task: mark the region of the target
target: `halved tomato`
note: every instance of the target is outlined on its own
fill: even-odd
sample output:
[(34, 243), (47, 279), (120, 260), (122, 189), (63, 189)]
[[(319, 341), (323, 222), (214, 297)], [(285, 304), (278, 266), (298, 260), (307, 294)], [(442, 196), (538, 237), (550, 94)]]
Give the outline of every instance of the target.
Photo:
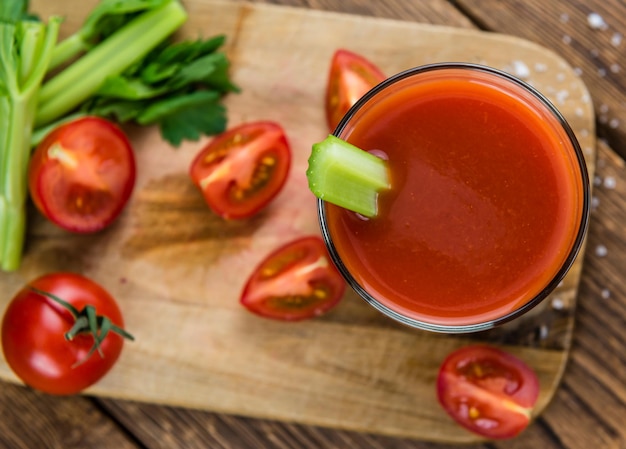
[(205, 147), (201, 150), (191, 164), (190, 175), (193, 181), (203, 193), (206, 203), (217, 214), (226, 219), (239, 219), (252, 216), (266, 206), (278, 193), (285, 183), (291, 163), (291, 151), (283, 128), (276, 123), (268, 121), (260, 121), (240, 125), (225, 132), (216, 137)]
[(536, 374), (526, 363), (511, 354), (490, 346), (476, 345), (458, 349), (447, 357), (440, 368), (437, 380), (437, 388), (439, 401), (448, 414), (460, 424), (471, 431), (491, 439), (501, 439), (514, 437), (527, 427), (530, 421), (533, 408), (539, 393), (539, 382)]
[(328, 311), (338, 303), (344, 294), (346, 283), (329, 258), (323, 240), (316, 236), (300, 238), (285, 245), (270, 254), (254, 271), (245, 285), (240, 302), (249, 310), (258, 315), (279, 320), (296, 321), (318, 316)]
[(136, 170), (134, 154), (127, 137), (116, 125), (102, 118), (89, 116), (80, 118), (59, 126), (47, 135), (34, 152), (29, 164), (29, 190), (34, 203), (44, 216), (57, 225), (67, 230), (82, 233), (95, 232), (108, 226), (121, 212), (131, 195), (135, 182)]
[(364, 57), (344, 49), (338, 49), (332, 59), (327, 86), (326, 97), (326, 116), (329, 129), (332, 133), (340, 121), (352, 105), (368, 91), (386, 78), (382, 71), (375, 65)]

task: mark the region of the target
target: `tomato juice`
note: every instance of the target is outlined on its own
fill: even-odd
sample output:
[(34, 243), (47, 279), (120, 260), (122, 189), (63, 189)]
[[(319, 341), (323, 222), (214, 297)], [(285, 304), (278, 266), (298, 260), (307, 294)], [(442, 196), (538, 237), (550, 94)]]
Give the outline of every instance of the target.
[(573, 263), (586, 231), (589, 206), (589, 187), (584, 159), (574, 135), (560, 113), (537, 91), (507, 74), (485, 67), (467, 64), (439, 64), (409, 70), (387, 80), (366, 95), (349, 111), (334, 134), (366, 151), (383, 153), (388, 162), (392, 187), (378, 197), (379, 214), (372, 220), (320, 200), (319, 211), (323, 234), (335, 263), (354, 289), (379, 310), (414, 327), (446, 332), (465, 332), (486, 329), (521, 314), (546, 297), (555, 288)]

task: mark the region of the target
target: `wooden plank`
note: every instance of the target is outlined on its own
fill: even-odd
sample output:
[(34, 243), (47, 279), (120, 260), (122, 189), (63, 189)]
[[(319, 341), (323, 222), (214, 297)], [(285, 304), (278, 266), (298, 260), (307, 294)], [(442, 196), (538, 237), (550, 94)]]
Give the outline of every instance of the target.
[[(4, 291), (15, 291), (27, 280), (43, 272), (59, 269), (79, 270), (102, 283), (120, 300), (129, 328), (139, 340), (127, 347), (114, 371), (88, 393), (97, 395), (187, 406), (232, 413), (394, 435), (467, 442), (476, 438), (459, 428), (441, 411), (434, 398), (433, 380), (443, 356), (471, 339), (444, 337), (402, 328), (379, 316), (351, 295), (331, 315), (295, 326), (261, 320), (243, 312), (236, 300), (245, 276), (267, 252), (288, 238), (317, 231), (314, 207), (303, 177), (309, 145), (326, 133), (321, 104), (328, 60), (336, 47), (346, 46), (366, 55), (390, 73), (423, 63), (453, 59), (484, 63), (512, 71), (520, 61), (530, 67), (529, 80), (553, 98), (575, 128), (593, 171), (594, 147), (593, 116), (585, 87), (560, 57), (522, 40), (471, 31), (308, 11), (204, 1), (189, 1), (190, 19), (180, 37), (221, 32), (228, 34), (234, 76), (245, 92), (227, 99), (232, 123), (264, 117), (284, 123), (296, 152), (293, 176), (269, 212), (245, 223), (225, 223), (210, 215), (184, 173), (200, 144), (188, 144), (175, 151), (162, 143), (155, 130), (131, 132), (141, 166), (137, 188), (128, 210), (117, 225), (98, 236), (68, 236), (34, 214), (24, 268), (14, 275), (0, 277)], [(565, 298), (567, 307), (556, 312), (548, 301), (532, 315), (542, 326), (525, 328), (522, 340), (518, 328), (496, 332), (497, 339), (536, 368), (543, 386), (538, 412), (548, 403), (559, 383), (571, 338), (573, 309), (581, 266), (579, 262), (555, 297)], [(82, 10), (66, 4), (68, 27), (77, 26)], [(33, 5), (43, 15), (51, 5)], [(15, 380), (4, 365), (0, 375)], [(566, 88), (569, 96), (562, 98), (557, 94)], [(63, 1), (53, 6), (57, 12), (63, 8)], [(83, 13), (90, 6), (81, 3)]]
[[(518, 1), (484, 0), (457, 0), (456, 4), (478, 24), (485, 29), (519, 36), (541, 44), (563, 56), (579, 73), (592, 95), (598, 120), (599, 135), (608, 139), (611, 145), (622, 157), (626, 157), (626, 66), (624, 62), (624, 53), (626, 46), (626, 4), (619, 0), (592, 0), (583, 2), (564, 0), (545, 1), (539, 0)], [(589, 24), (590, 14), (597, 14), (607, 26), (594, 27)]]
[(119, 449), (130, 449), (138, 447), (131, 438), (87, 399), (79, 396), (61, 398), (39, 393), (21, 386), (2, 383), (0, 387), (0, 401), (3, 405), (0, 411), (0, 447), (14, 449), (29, 449), (38, 448), (55, 449), (78, 448)]

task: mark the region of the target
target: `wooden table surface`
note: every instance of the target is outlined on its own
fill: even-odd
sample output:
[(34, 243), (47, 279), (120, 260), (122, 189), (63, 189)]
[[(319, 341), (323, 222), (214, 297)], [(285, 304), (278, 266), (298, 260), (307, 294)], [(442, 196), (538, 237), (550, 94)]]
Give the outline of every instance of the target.
[[(466, 28), (473, 28), (515, 35), (533, 41), (558, 53), (578, 72), (589, 89), (597, 117), (598, 152), (590, 230), (579, 293), (573, 344), (563, 380), (554, 398), (539, 418), (520, 437), (508, 441), (472, 445), (467, 448), (626, 448), (626, 225), (626, 60), (626, 4), (621, 0), (554, 0), (549, 2), (537, 0), (425, 0), (417, 2), (402, 0), (275, 0), (270, 3)], [(52, 397), (10, 383), (0, 383), (0, 448), (14, 449), (23, 448), (308, 448), (418, 449), (451, 447), (439, 444), (192, 410), (86, 396)], [(592, 27), (587, 19), (594, 12), (604, 18), (605, 26)]]

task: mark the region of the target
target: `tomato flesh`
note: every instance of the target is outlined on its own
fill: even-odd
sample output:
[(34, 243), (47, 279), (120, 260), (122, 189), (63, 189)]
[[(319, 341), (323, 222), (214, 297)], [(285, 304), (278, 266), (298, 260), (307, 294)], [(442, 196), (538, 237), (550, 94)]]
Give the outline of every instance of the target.
[(493, 439), (501, 439), (514, 437), (527, 427), (532, 416), (532, 410), (539, 393), (539, 382), (535, 372), (522, 361), (514, 356), (496, 348), (485, 346), (469, 346), (460, 349), (449, 355), (441, 366), (437, 380), (438, 399), (445, 411), (462, 426), (475, 433)]
[(94, 306), (98, 315), (107, 316), (115, 326), (123, 327), (124, 323), (120, 309), (111, 295), (100, 286), (86, 277), (71, 273), (51, 273), (35, 279), (17, 293), (9, 304), (2, 322), (2, 344), (5, 360), (14, 373), (27, 385), (50, 394), (65, 395), (77, 393), (101, 379), (115, 364), (123, 348), (123, 337), (110, 331), (100, 345), (102, 355), (96, 352), (88, 356), (95, 340), (90, 334), (79, 334), (69, 342), (64, 336), (72, 327), (75, 320), (69, 311), (49, 298), (31, 289), (31, 287), (54, 295), (80, 309), (88, 305)]
[(245, 286), (241, 298), (241, 303), (250, 311), (264, 317), (281, 320), (296, 321), (318, 316), (333, 308), (341, 299), (345, 291), (345, 282), (328, 257), (323, 241), (318, 237), (312, 236), (298, 239), (285, 245), (268, 255), (253, 272)]
[(284, 130), (274, 122), (263, 121), (244, 124), (229, 130), (216, 137), (198, 153), (190, 168), (191, 179), (202, 192), (207, 205), (217, 214), (226, 219), (240, 219), (252, 216), (269, 204), (282, 188), (287, 178), (291, 161), (291, 151)]
[(329, 130), (333, 132), (343, 117), (354, 103), (373, 87), (385, 79), (386, 77), (378, 67), (364, 57), (344, 49), (338, 49), (333, 56), (327, 84), (326, 97), (326, 117)]
[(136, 166), (133, 151), (128, 139), (120, 129), (112, 123), (99, 117), (83, 117), (58, 127), (46, 136), (34, 152), (29, 165), (29, 190), (34, 203), (43, 215), (57, 225), (72, 232), (87, 233), (98, 231), (108, 226), (117, 218), (128, 201), (134, 186), (136, 174)]

